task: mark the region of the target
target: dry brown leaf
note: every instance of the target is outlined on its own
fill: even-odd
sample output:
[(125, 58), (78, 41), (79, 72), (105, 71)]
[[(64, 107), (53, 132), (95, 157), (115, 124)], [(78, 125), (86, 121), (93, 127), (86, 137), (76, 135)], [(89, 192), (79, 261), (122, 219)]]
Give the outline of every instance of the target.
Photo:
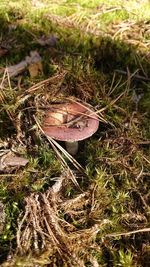
[(28, 56), (26, 57), (26, 61), (28, 65), (28, 68), (31, 78), (33, 78), (39, 75), (39, 73), (42, 73), (43, 71), (41, 60), (41, 58), (37, 51), (31, 51), (30, 53), (30, 57)]
[(22, 157), (17, 156), (14, 154), (10, 152), (8, 153), (3, 155), (0, 159), (0, 170), (2, 170), (7, 167), (18, 166), (25, 166), (28, 162), (28, 160)]
[(38, 62), (33, 64), (30, 64), (28, 67), (28, 68), (30, 75), (31, 78), (34, 78), (40, 74), (38, 73), (42, 73), (43, 71), (41, 70), (43, 70), (41, 61)]

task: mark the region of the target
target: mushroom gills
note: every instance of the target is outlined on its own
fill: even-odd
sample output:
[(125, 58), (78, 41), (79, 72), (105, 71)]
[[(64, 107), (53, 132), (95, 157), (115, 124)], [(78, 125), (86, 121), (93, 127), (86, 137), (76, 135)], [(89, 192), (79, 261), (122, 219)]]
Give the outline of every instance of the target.
[(67, 141), (65, 142), (66, 148), (66, 149), (70, 155), (71, 154), (73, 156), (77, 154), (78, 148), (78, 141), (71, 141), (73, 142), (69, 141)]

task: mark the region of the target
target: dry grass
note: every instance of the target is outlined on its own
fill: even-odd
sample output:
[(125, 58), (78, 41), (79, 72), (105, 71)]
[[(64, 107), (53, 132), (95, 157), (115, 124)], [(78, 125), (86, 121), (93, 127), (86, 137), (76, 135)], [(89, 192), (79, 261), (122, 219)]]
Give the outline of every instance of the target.
[[(34, 193), (25, 198), (25, 212), (22, 219), (18, 221), (17, 240), (17, 254), (25, 254), (30, 252), (38, 254), (47, 251), (47, 259), (48, 263), (54, 264), (55, 260), (62, 262), (68, 266), (85, 266), (84, 262), (91, 259), (89, 258), (93, 256), (87, 253), (90, 249), (98, 231), (98, 224), (90, 228), (89, 227), (79, 231), (76, 226), (66, 220), (63, 215), (67, 214), (69, 216), (76, 218), (80, 217), (80, 225), (85, 219), (86, 208), (89, 203), (92, 196), (91, 192), (85, 192), (77, 196), (71, 200), (64, 199), (62, 193), (67, 184), (69, 173), (66, 173), (49, 189), (44, 193)], [(96, 248), (95, 244), (93, 248)]]

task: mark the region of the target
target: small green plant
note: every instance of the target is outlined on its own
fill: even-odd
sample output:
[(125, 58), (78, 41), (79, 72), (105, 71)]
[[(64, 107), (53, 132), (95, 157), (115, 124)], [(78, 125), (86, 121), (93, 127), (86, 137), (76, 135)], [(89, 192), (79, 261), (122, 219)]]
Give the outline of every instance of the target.
[(124, 267), (134, 267), (135, 265), (133, 263), (133, 256), (131, 252), (132, 251), (126, 251), (126, 252), (122, 249), (121, 248), (117, 254), (119, 255), (115, 256), (116, 257), (118, 258), (115, 260), (114, 261), (114, 266), (117, 267), (117, 266)]

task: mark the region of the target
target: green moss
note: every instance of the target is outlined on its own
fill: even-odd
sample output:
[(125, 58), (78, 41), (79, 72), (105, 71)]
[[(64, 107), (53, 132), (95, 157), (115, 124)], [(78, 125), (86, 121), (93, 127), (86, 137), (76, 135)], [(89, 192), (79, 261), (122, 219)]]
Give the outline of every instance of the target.
[(128, 267), (133, 267), (135, 266), (133, 262), (133, 256), (131, 251), (126, 251), (126, 252), (122, 249), (120, 249), (118, 253), (117, 252), (115, 256), (114, 254), (114, 266), (120, 266), (125, 267), (130, 266)]

